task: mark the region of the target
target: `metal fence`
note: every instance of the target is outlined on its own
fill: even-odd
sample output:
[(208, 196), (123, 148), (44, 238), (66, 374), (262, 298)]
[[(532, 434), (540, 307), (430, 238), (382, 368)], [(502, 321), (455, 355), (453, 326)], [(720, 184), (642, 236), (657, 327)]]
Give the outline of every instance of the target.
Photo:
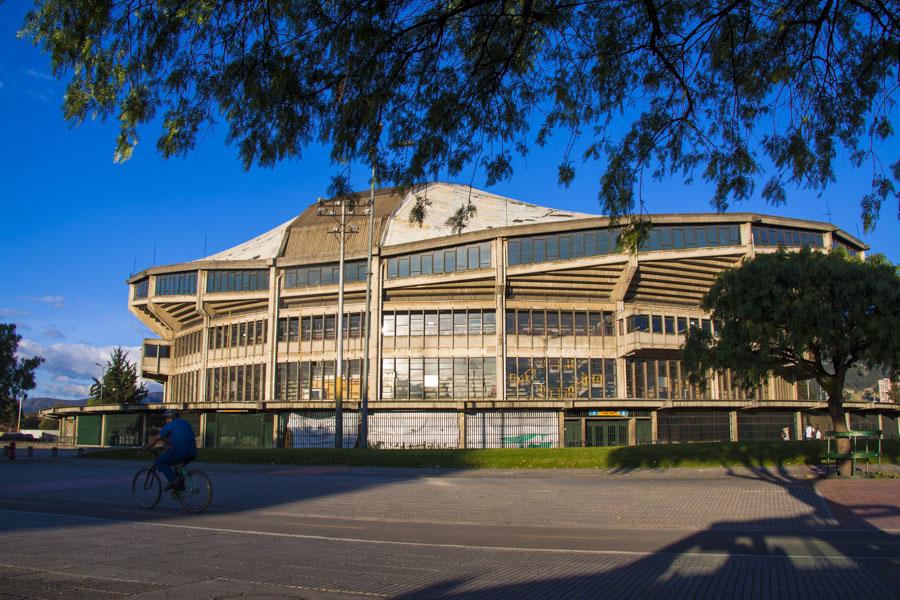
[(437, 448), (446, 449), (459, 447), (459, 420), (456, 412), (424, 412), (374, 412), (369, 415), (368, 429), (369, 435), (369, 446), (373, 448), (392, 449), (424, 449)]
[(863, 430), (870, 431), (880, 429), (879, 418), (879, 414), (865, 413), (850, 413), (850, 430)]
[(658, 411), (658, 441), (666, 443), (681, 442), (703, 442), (730, 441), (730, 432), (729, 413), (725, 411), (690, 411), (680, 410), (676, 412), (664, 411)]
[(794, 413), (790, 411), (755, 411), (738, 413), (738, 439), (742, 441), (755, 441), (782, 440), (787, 433), (787, 439), (795, 439)]
[(892, 416), (884, 415), (883, 418), (882, 429), (884, 438), (889, 439), (895, 439), (900, 438), (900, 431), (898, 431), (898, 416)]
[[(278, 446), (284, 448), (335, 448), (335, 438), (336, 420), (334, 411), (300, 411), (280, 414), (279, 416)], [(343, 447), (350, 448), (355, 446), (358, 434), (359, 420), (359, 413), (342, 410), (342, 419), (343, 433), (342, 437)]]
[(141, 446), (144, 442), (143, 414), (130, 414), (111, 414), (105, 415), (105, 445), (113, 447), (121, 446), (130, 447)]
[(504, 448), (559, 447), (559, 413), (555, 411), (531, 411), (527, 412), (511, 411), (476, 411), (466, 414), (466, 448)]

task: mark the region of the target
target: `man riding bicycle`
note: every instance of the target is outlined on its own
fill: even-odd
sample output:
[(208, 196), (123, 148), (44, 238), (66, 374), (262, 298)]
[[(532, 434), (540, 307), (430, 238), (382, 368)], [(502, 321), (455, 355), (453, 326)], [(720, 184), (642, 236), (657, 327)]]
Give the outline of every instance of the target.
[(156, 468), (167, 478), (166, 491), (174, 489), (184, 491), (184, 482), (181, 478), (176, 476), (173, 465), (180, 462), (186, 464), (195, 459), (197, 455), (197, 451), (194, 431), (188, 422), (180, 418), (177, 410), (169, 409), (163, 413), (166, 423), (155, 437), (148, 443), (147, 449), (166, 439), (168, 448), (157, 457), (155, 461)]

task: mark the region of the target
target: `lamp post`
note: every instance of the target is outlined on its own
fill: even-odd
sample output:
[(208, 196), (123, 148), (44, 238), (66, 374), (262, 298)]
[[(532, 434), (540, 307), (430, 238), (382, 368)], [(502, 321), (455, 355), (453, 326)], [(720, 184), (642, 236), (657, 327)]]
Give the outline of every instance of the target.
[(367, 448), (368, 401), (370, 362), (371, 311), (372, 264), (374, 229), (374, 200), (376, 180), (375, 176), (376, 172), (373, 159), (369, 204), (367, 208), (368, 212), (368, 234), (366, 276), (365, 309), (364, 336), (364, 353), (362, 373), (362, 385), (360, 409), (360, 421), (358, 439), (358, 445), (362, 448)]
[(98, 381), (100, 392), (99, 404), (103, 405), (103, 379), (104, 375), (103, 366), (99, 363), (95, 362), (95, 365), (101, 368), (101, 376)]
[(339, 239), (338, 309), (337, 320), (337, 352), (335, 370), (335, 448), (343, 448), (343, 323), (344, 289), (345, 241), (352, 234), (358, 232), (358, 228), (347, 223), (347, 219), (355, 214), (354, 211), (347, 211), (345, 198), (339, 198), (326, 201), (319, 199), (317, 215), (335, 217), (338, 222), (331, 232), (337, 235)]

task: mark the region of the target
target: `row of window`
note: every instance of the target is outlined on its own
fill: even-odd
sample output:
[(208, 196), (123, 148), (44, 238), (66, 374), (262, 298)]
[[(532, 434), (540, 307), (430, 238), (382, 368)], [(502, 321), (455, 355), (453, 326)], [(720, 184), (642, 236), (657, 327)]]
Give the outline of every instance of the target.
[(496, 315), (495, 310), (463, 309), (452, 311), (408, 311), (384, 312), (382, 320), (382, 333), (385, 337), (454, 335), (458, 336), (471, 335), (496, 335)]
[(267, 340), (267, 320), (258, 320), (247, 322), (209, 327), (209, 350), (232, 348), (265, 344)]
[[(508, 243), (508, 257), (509, 265), (531, 264), (604, 255), (616, 252), (620, 233), (618, 229), (603, 228), (590, 230), (510, 239)], [(646, 251), (741, 245), (740, 228), (737, 224), (712, 225), (657, 225), (652, 227), (648, 236), (641, 244), (640, 251)]]
[(134, 299), (140, 299), (147, 298), (149, 291), (149, 277), (141, 280), (134, 284)]
[(207, 370), (207, 401), (214, 402), (259, 402), (265, 400), (265, 387), (266, 367), (264, 363), (256, 364), (209, 368)]
[(201, 345), (202, 339), (200, 330), (198, 330), (188, 334), (177, 337), (174, 342), (175, 354), (176, 358), (198, 353), (201, 352)]
[(711, 224), (709, 225), (684, 225), (678, 226), (656, 225), (651, 228), (649, 235), (640, 245), (640, 251), (647, 251), (694, 248), (741, 245), (740, 228), (739, 224)]
[(144, 358), (158, 358), (166, 359), (170, 358), (171, 347), (170, 345), (144, 344)]
[[(339, 263), (331, 263), (333, 264), (306, 266), (288, 268), (284, 270), (284, 288), (289, 289), (327, 285), (337, 285), (339, 281)], [(345, 261), (344, 268), (344, 280), (346, 284), (366, 281), (366, 261)]]
[(248, 270), (218, 270), (208, 271), (207, 278), (206, 291), (211, 293), (224, 292), (264, 291), (269, 288), (269, 269), (250, 269)]
[(506, 392), (508, 400), (586, 399), (616, 398), (616, 370), (615, 359), (588, 358), (545, 358), (511, 357), (506, 359)]
[(155, 282), (155, 295), (196, 295), (197, 271), (189, 271), (187, 272), (168, 273), (157, 276)]
[(492, 357), (466, 357), (461, 358), (410, 358), (382, 359), (382, 399), (410, 400), (489, 399), (496, 398), (496, 359)]
[[(336, 360), (310, 361), (278, 363), (275, 374), (275, 400), (287, 402), (333, 400), (336, 396)], [(358, 400), (361, 396), (361, 359), (343, 360), (342, 375), (342, 384), (343, 398)]]
[(589, 336), (597, 338), (614, 335), (614, 314), (606, 311), (534, 310), (520, 310), (507, 310), (506, 317), (506, 332), (510, 335), (543, 336), (551, 337), (576, 336)]
[(388, 259), (388, 279), (427, 275), (450, 273), (489, 268), (492, 264), (491, 255), (491, 242), (484, 242), (461, 246), (424, 252)]
[(199, 371), (191, 371), (189, 372), (176, 374), (171, 377), (169, 385), (170, 389), (169, 394), (169, 401), (181, 403), (190, 402), (196, 402), (199, 396)]
[(824, 237), (821, 232), (809, 231), (795, 229), (781, 228), (753, 224), (752, 231), (754, 245), (767, 246), (791, 246), (800, 247), (805, 246), (824, 247)]
[(626, 333), (641, 332), (651, 332), (655, 334), (672, 335), (684, 335), (689, 328), (694, 329), (701, 328), (705, 333), (713, 334), (713, 325), (710, 319), (706, 319), (657, 315), (637, 314), (629, 316), (625, 320)]
[[(318, 315), (314, 316), (278, 318), (277, 338), (278, 342), (286, 342), (320, 340), (335, 340), (337, 335), (337, 322), (336, 315)], [(343, 338), (358, 338), (364, 336), (365, 313), (352, 313), (343, 315)]]

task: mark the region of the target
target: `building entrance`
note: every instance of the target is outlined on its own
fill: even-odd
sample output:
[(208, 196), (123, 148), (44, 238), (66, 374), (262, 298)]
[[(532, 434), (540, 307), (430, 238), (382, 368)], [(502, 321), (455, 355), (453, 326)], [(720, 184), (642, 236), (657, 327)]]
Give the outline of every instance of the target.
[(565, 447), (596, 447), (628, 445), (628, 419), (591, 419), (565, 419)]
[(624, 419), (586, 419), (586, 446), (591, 447), (616, 446), (621, 446), (628, 445), (628, 421)]

